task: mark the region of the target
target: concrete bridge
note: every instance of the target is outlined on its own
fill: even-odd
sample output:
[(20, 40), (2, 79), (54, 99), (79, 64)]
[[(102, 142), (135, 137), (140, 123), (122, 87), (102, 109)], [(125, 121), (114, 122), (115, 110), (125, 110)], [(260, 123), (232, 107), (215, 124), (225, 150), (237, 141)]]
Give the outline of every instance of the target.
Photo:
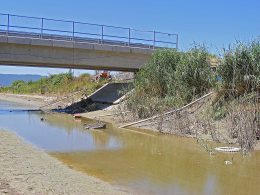
[(178, 49), (178, 34), (174, 34), (152, 31), (145, 31), (129, 28), (70, 21), (14, 15), (8, 14), (0, 14), (0, 65), (29, 66), (48, 67), (82, 69), (105, 70), (126, 71), (133, 72), (137, 71), (149, 58), (155, 49), (169, 47)]

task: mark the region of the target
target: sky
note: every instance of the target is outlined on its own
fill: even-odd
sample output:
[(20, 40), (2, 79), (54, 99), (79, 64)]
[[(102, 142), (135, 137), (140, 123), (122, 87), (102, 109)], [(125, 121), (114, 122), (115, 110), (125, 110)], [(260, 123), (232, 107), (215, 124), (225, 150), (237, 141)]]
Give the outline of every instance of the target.
[[(117, 0), (27, 0), (0, 0), (0, 13), (5, 13), (21, 15), (51, 18), (86, 22), (111, 25), (128, 27), (146, 30), (153, 30), (171, 33), (179, 33), (179, 49), (185, 51), (194, 44), (204, 44), (213, 52), (217, 54), (221, 53), (222, 48), (226, 48), (231, 44), (237, 41), (250, 41), (260, 36), (260, 0), (133, 0), (129, 1)], [(68, 71), (64, 69), (10, 67), (0, 66), (0, 73), (15, 73), (24, 74), (28, 73), (44, 75)], [(81, 71), (75, 70), (74, 72), (78, 74), (86, 71)]]

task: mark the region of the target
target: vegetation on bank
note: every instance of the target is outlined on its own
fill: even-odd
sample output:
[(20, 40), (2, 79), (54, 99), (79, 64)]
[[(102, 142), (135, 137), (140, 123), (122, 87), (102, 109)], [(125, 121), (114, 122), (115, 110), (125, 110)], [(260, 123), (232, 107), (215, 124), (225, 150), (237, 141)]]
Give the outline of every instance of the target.
[(41, 78), (40, 80), (32, 82), (32, 81), (27, 82), (19, 80), (12, 83), (12, 85), (8, 87), (4, 87), (0, 88), (0, 92), (3, 93), (26, 94), (31, 94), (54, 95), (64, 95), (78, 91), (83, 90), (86, 94), (90, 94), (103, 85), (106, 81), (94, 82), (91, 80), (91, 76), (88, 74), (83, 74), (77, 77), (73, 76), (73, 74), (70, 70), (69, 72), (65, 73), (51, 75), (47, 77)]
[(217, 119), (224, 118), (228, 128), (228, 132), (230, 137), (237, 140), (244, 153), (246, 153), (253, 149), (256, 142), (256, 136), (260, 137), (260, 102), (259, 104), (260, 96), (260, 41), (255, 41), (247, 45), (240, 43), (231, 49), (225, 52), (218, 68), (217, 74), (221, 77), (221, 81), (218, 84), (215, 89), (217, 95), (214, 102), (212, 115)]
[(248, 45), (242, 44), (235, 45), (234, 48), (224, 52), (223, 57), (218, 58), (219, 64), (217, 67), (217, 71), (213, 71), (211, 65), (211, 60), (217, 57), (209, 53), (205, 47), (195, 47), (186, 52), (179, 52), (175, 50), (166, 49), (156, 51), (150, 60), (136, 75), (134, 84), (135, 89), (128, 98), (127, 107), (139, 118), (144, 118), (155, 114), (169, 107), (179, 107), (195, 99), (212, 90), (217, 92), (219, 100), (222, 98), (227, 99), (227, 96), (235, 98), (259, 91), (260, 81), (260, 43), (255, 41)]
[(135, 87), (134, 91), (129, 97), (127, 103), (127, 108), (131, 110), (137, 118), (145, 118), (166, 110), (170, 107), (178, 107), (187, 103), (200, 96), (213, 87), (215, 81), (213, 72), (211, 70), (210, 63), (210, 59), (215, 57), (208, 52), (204, 47), (195, 47), (185, 53), (167, 49), (156, 51), (152, 56), (151, 60), (138, 72), (134, 83)]
[[(215, 125), (217, 121), (225, 121), (225, 126), (228, 131), (230, 138), (235, 138), (246, 153), (252, 149), (256, 139), (256, 134), (259, 133), (260, 125), (259, 101), (260, 85), (260, 41), (254, 41), (248, 44), (238, 43), (232, 48), (224, 51), (220, 58), (210, 54), (205, 47), (195, 47), (186, 52), (181, 52), (174, 50), (165, 49), (156, 51), (150, 60), (136, 75), (134, 85), (134, 90), (128, 97), (126, 104), (126, 108), (132, 112), (134, 118), (145, 118), (171, 110), (178, 108), (194, 100), (211, 91), (214, 91), (214, 99), (211, 104), (204, 112), (203, 116), (206, 120), (200, 118), (199, 122), (205, 122), (202, 126), (207, 126), (207, 132), (214, 128), (211, 133), (215, 138), (216, 130)], [(216, 58), (219, 64), (216, 71), (212, 70), (211, 63)], [(188, 123), (187, 117), (185, 122)], [(177, 118), (180, 118), (180, 114)]]

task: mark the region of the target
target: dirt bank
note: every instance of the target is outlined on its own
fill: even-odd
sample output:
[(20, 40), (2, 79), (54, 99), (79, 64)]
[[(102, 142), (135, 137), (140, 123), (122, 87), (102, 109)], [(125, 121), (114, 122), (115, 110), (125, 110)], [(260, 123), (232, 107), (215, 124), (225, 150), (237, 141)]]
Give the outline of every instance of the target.
[[(132, 122), (134, 121), (123, 121), (121, 115), (117, 112), (115, 112), (115, 106), (111, 106), (110, 108), (104, 110), (100, 110), (92, 112), (85, 113), (79, 114), (84, 118), (85, 118), (97, 120), (105, 122), (112, 123), (114, 126), (119, 127)], [(129, 126), (130, 127), (134, 128), (136, 130), (140, 129), (144, 130), (149, 130), (153, 132), (159, 132), (157, 128), (158, 127), (157, 123), (158, 125), (157, 121), (148, 121), (148, 124), (147, 122), (143, 122), (138, 124)], [(206, 140), (212, 140), (209, 134), (202, 134), (201, 137)], [(255, 150), (260, 150), (260, 141), (258, 140), (254, 149)], [(191, 137), (193, 136), (183, 134), (185, 135), (182, 136)], [(226, 145), (223, 141), (223, 146)], [(168, 124), (170, 121), (169, 119)]]
[(39, 108), (39, 107), (44, 105), (52, 101), (53, 101), (54, 97), (48, 97), (37, 95), (26, 95), (14, 94), (10, 94), (0, 93), (0, 100), (13, 102), (32, 108)]
[(24, 142), (13, 133), (1, 130), (0, 131), (0, 194), (4, 193), (9, 194), (125, 194), (125, 191), (95, 178), (76, 171), (68, 167), (39, 149)]
[(0, 100), (14, 102), (22, 105), (32, 109), (39, 109), (39, 108), (44, 110), (57, 109), (63, 109), (68, 107), (75, 103), (76, 105), (80, 100), (81, 102), (81, 98), (80, 94), (75, 93), (64, 95), (51, 96), (49, 95), (42, 95), (14, 94), (0, 93)]

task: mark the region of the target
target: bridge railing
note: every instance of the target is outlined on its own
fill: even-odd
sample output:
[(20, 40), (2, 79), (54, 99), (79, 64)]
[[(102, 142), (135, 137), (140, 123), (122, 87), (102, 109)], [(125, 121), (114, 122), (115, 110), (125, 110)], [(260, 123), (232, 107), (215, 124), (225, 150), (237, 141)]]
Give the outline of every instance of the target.
[(178, 34), (167, 33), (154, 31), (146, 31), (123, 27), (95, 24), (89, 23), (55, 19), (24, 16), (8, 14), (4, 14), (0, 13), (0, 34), (5, 34), (9, 36), (35, 37), (45, 39), (53, 39), (74, 41), (81, 42), (87, 42), (103, 44), (115, 45), (119, 45), (133, 47), (149, 48), (153, 49), (158, 48), (174, 48), (178, 49)]

